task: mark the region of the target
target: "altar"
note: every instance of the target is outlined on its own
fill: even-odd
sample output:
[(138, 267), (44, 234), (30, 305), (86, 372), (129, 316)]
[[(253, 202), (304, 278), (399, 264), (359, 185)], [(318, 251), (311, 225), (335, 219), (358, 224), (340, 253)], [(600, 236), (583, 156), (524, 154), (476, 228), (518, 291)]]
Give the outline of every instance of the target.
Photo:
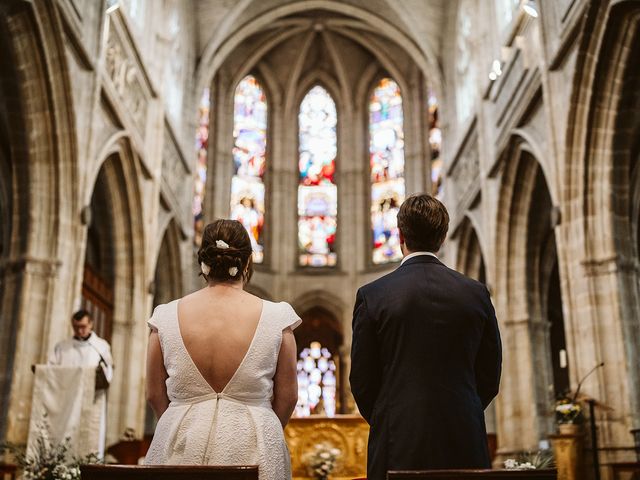
[(331, 418), (324, 416), (312, 416), (301, 418), (292, 418), (284, 431), (291, 455), (293, 479), (301, 480), (314, 478), (309, 475), (305, 461), (305, 457), (319, 444), (325, 444), (340, 451), (336, 466), (331, 475), (331, 479), (342, 480), (366, 476), (367, 446), (369, 427), (365, 420), (359, 415), (347, 414), (343, 415), (337, 415)]

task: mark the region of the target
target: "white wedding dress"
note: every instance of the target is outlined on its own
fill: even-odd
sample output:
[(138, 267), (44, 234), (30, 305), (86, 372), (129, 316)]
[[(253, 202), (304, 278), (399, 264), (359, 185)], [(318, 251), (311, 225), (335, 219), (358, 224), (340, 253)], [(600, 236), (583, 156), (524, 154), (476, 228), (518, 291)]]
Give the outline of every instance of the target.
[(283, 331), (288, 327), (296, 328), (302, 322), (289, 304), (263, 301), (263, 308), (254, 336), (244, 357), (231, 379), (221, 392), (215, 392), (201, 374), (187, 351), (180, 333), (177, 314), (178, 300), (156, 307), (148, 324), (158, 332), (168, 377), (166, 384), (170, 405), (158, 422), (153, 439), (145, 460), (146, 465), (259, 465), (260, 478), (266, 480), (291, 479), (290, 459), (281, 424), (272, 408), (273, 382)]

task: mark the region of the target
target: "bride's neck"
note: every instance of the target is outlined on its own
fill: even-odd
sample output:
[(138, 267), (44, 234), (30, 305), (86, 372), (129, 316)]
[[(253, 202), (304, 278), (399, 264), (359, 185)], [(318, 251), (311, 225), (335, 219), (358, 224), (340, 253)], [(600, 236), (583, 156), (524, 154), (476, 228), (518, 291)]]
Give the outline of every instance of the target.
[(242, 280), (237, 280), (239, 281), (227, 282), (220, 282), (210, 281), (207, 288), (225, 288), (239, 290), (243, 290), (244, 285)]

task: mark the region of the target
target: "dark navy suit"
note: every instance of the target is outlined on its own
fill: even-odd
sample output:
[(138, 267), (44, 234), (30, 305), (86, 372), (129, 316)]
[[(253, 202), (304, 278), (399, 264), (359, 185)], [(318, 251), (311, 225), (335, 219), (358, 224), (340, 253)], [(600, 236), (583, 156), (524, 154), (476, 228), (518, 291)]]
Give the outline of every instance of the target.
[(489, 468), (490, 464), (483, 411), (498, 392), (501, 369), (501, 341), (495, 314), (488, 291), (484, 285), (448, 268), (433, 256), (421, 255), (409, 259), (393, 272), (359, 289), (354, 310), (350, 381), (353, 394), (361, 413), (370, 426), (368, 453), (368, 480), (384, 480), (388, 470), (418, 469)]

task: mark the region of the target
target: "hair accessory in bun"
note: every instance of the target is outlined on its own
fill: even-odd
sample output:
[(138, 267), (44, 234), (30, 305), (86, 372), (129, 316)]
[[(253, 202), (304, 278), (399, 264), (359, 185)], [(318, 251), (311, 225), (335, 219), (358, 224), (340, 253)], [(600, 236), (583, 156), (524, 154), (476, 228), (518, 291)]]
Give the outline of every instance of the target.
[(208, 276), (210, 272), (211, 268), (211, 267), (204, 262), (201, 262), (200, 264), (202, 273), (206, 276)]
[(233, 277), (235, 277), (236, 276), (238, 272), (238, 268), (234, 266), (235, 267), (230, 267), (228, 271), (230, 276)]
[(221, 240), (216, 240), (216, 247), (220, 249), (226, 249), (230, 248), (228, 244), (225, 241)]

